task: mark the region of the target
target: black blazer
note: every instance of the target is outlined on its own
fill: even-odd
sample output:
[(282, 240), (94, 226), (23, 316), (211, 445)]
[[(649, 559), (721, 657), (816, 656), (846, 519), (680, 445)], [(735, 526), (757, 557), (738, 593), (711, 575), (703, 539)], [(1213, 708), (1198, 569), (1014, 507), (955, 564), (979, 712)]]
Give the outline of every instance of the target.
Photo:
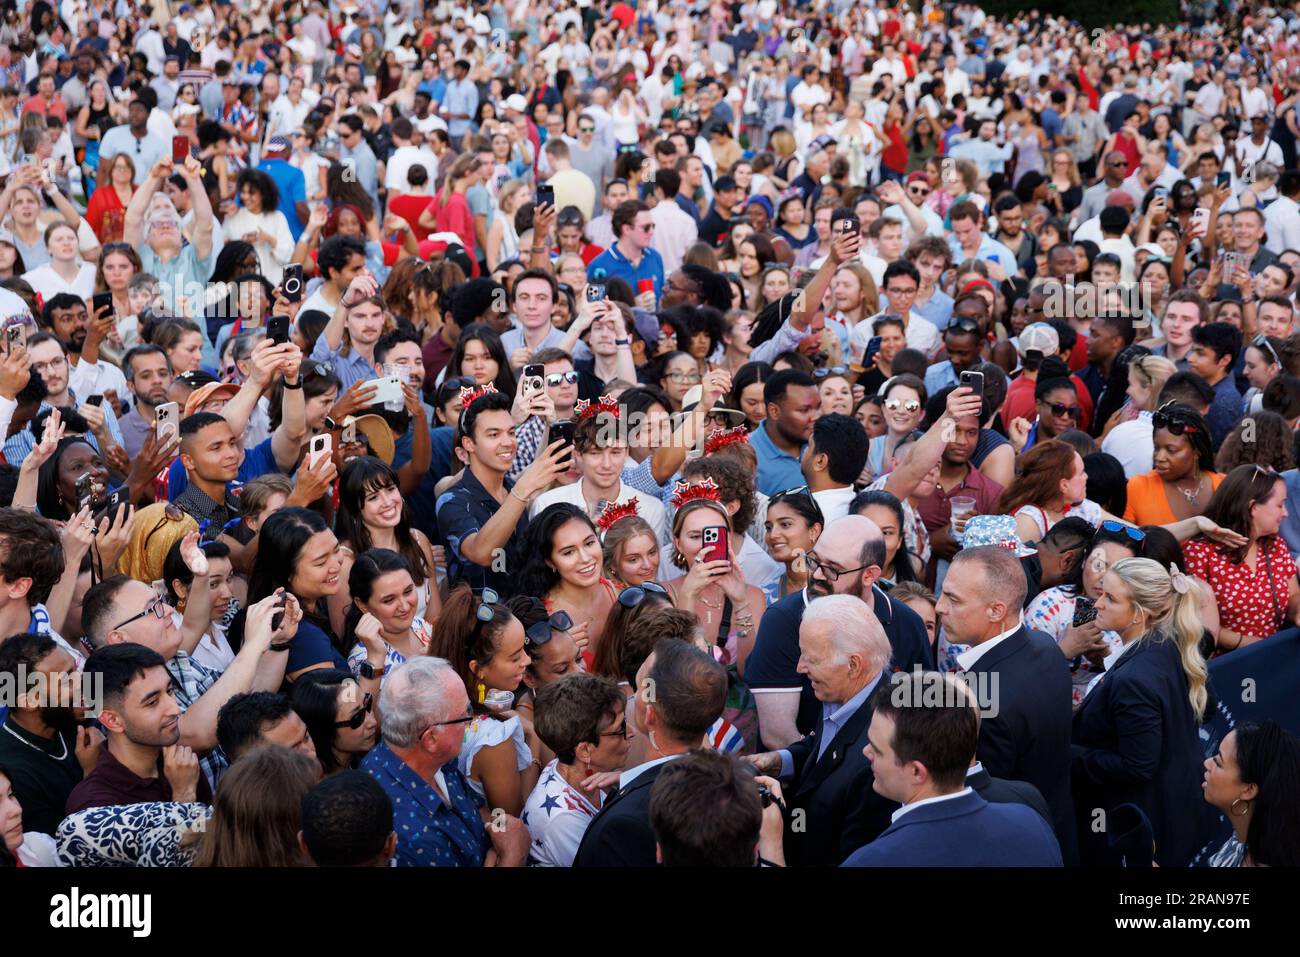
[[(824, 724), (819, 714), (816, 730), (788, 747), (794, 763), (793, 782), (783, 787), (788, 810), (784, 843), (787, 865), (839, 866), (854, 850), (876, 838), (890, 823), (891, 814), (899, 805), (874, 792), (872, 768), (864, 753), (873, 711), (869, 697), (832, 739), (819, 761), (817, 755)], [(889, 675), (883, 674), (880, 681), (888, 681)]]
[(967, 773), (966, 784), (988, 803), (1008, 804), (1012, 803), (1025, 805), (1038, 812), (1043, 819), (1051, 825), (1052, 819), (1050, 808), (1037, 788), (1026, 782), (991, 777), (981, 766), (979, 770)]
[(1076, 806), (1080, 809), (1078, 836), (1083, 864), (1099, 864), (1105, 862), (1105, 834), (1092, 831), (1093, 808), (1109, 809), (1124, 802), (1138, 805), (1151, 821), (1159, 866), (1185, 866), (1199, 847), (1196, 810), (1202, 806), (1203, 749), (1200, 743), (1197, 720), (1188, 697), (1188, 684), (1176, 643), (1147, 635), (1125, 653), (1086, 696), (1073, 719), (1071, 778)]
[(574, 861), (574, 867), (651, 867), (657, 865), (656, 840), (649, 819), (650, 790), (667, 761), (641, 772), (632, 782), (609, 798), (586, 830)]
[(977, 757), (991, 776), (1034, 784), (1048, 804), (1065, 865), (1070, 867), (1077, 859), (1074, 818), (1069, 781), (1072, 700), (1070, 667), (1052, 637), (1023, 627), (980, 658), (968, 672), (973, 675), (996, 675), (996, 687), (986, 678), (993, 701), (980, 703), (996, 705), (997, 715), (981, 717)]

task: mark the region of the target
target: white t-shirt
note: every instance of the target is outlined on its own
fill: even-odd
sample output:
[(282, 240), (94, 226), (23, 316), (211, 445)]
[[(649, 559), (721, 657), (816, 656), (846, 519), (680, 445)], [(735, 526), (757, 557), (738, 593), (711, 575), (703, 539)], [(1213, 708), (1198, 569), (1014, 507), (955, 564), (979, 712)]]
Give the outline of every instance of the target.
[(1153, 427), (1150, 412), (1142, 412), (1137, 419), (1125, 422), (1117, 426), (1106, 436), (1101, 445), (1102, 452), (1109, 454), (1116, 458), (1123, 467), (1126, 478), (1131, 478), (1151, 471), (1153, 466)]
[(84, 300), (91, 299), (94, 293), (95, 275), (95, 266), (83, 261), (73, 282), (69, 283), (55, 271), (52, 265), (43, 265), (23, 274), (23, 278), (44, 301), (48, 302), (53, 296), (63, 293), (75, 295)]

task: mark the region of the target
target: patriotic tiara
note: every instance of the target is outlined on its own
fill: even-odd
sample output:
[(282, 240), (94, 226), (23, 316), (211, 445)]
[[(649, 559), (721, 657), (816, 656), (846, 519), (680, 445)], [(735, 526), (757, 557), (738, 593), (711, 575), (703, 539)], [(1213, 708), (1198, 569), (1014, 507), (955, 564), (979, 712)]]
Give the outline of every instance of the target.
[(462, 387), (460, 391), (460, 397), (463, 409), (467, 409), (473, 402), (482, 397), (497, 391), (493, 383), (489, 382), (480, 386), (466, 387)]
[(602, 533), (606, 532), (619, 520), (628, 517), (637, 516), (639, 512), (637, 499), (633, 498), (623, 503), (609, 503), (601, 510), (596, 519), (595, 523)]
[(729, 445), (740, 443), (748, 443), (748, 433), (744, 424), (730, 429), (719, 429), (711, 431), (707, 437), (704, 446), (704, 455), (710, 455)]
[(600, 396), (598, 401), (594, 403), (588, 400), (579, 400), (574, 404), (574, 415), (575, 421), (581, 421), (587, 418), (596, 416), (603, 413), (611, 415), (616, 418), (620, 418), (620, 407), (614, 398), (610, 395)]
[(697, 483), (689, 483), (679, 479), (675, 485), (671, 500), (674, 508), (680, 508), (691, 501), (702, 500), (721, 502), (718, 486), (710, 479), (706, 479)]

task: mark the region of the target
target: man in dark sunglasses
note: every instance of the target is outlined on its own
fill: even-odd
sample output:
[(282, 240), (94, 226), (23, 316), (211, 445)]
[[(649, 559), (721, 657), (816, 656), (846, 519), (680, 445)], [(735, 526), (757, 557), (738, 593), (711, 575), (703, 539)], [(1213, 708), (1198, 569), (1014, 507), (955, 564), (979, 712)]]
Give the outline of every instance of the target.
[(806, 556), (809, 578), (807, 587), (776, 602), (763, 615), (753, 649), (746, 664), (746, 682), (756, 694), (762, 743), (766, 749), (779, 750), (815, 729), (821, 710), (809, 681), (798, 667), (800, 623), (808, 603), (826, 595), (847, 593), (863, 601), (863, 614), (873, 612), (885, 631), (893, 652), (892, 668), (908, 671), (915, 665), (933, 669), (933, 658), (924, 623), (914, 611), (889, 597), (875, 585), (885, 560), (885, 541), (878, 525), (861, 515), (849, 515), (828, 524), (813, 551)]
[(524, 866), (528, 856), (529, 833), (518, 818), (508, 814), (494, 814), (492, 827), (486, 827), (478, 811), (479, 801), (457, 764), (468, 724), (476, 719), (463, 682), (446, 661), (422, 656), (402, 663), (389, 675), (381, 693), (381, 709), (384, 715), (383, 740), (362, 760), (361, 769), (377, 781), (393, 801), (393, 829), (397, 836), (396, 862), (398, 866)]

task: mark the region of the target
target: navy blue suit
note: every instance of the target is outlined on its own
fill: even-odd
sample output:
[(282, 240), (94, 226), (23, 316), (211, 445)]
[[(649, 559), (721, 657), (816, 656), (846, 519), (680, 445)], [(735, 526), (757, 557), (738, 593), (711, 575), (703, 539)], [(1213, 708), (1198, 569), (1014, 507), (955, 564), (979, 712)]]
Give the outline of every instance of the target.
[[(997, 675), (996, 696), (997, 715), (981, 719), (977, 757), (992, 777), (1028, 782), (1036, 787), (1051, 808), (1052, 822), (1066, 865), (1073, 865), (1077, 856), (1074, 815), (1069, 780), (1072, 703), (1069, 664), (1052, 637), (1022, 627), (978, 659), (968, 673)], [(988, 689), (994, 690), (990, 676)]]
[(1156, 847), (1155, 861), (1161, 866), (1185, 866), (1199, 847), (1197, 810), (1202, 806), (1203, 755), (1196, 717), (1189, 700), (1187, 680), (1175, 642), (1146, 636), (1114, 663), (1085, 698), (1074, 717), (1071, 774), (1075, 805), (1079, 809), (1078, 830), (1082, 864), (1102, 864), (1106, 858), (1105, 831), (1094, 833), (1092, 826), (1094, 808), (1108, 810), (1119, 804), (1132, 803), (1143, 809), (1151, 823)]
[(843, 862), (845, 867), (1061, 867), (1063, 858), (1050, 825), (1030, 807), (1018, 804), (989, 803), (973, 791), (932, 804), (924, 804), (902, 815), (874, 841), (858, 849)]

